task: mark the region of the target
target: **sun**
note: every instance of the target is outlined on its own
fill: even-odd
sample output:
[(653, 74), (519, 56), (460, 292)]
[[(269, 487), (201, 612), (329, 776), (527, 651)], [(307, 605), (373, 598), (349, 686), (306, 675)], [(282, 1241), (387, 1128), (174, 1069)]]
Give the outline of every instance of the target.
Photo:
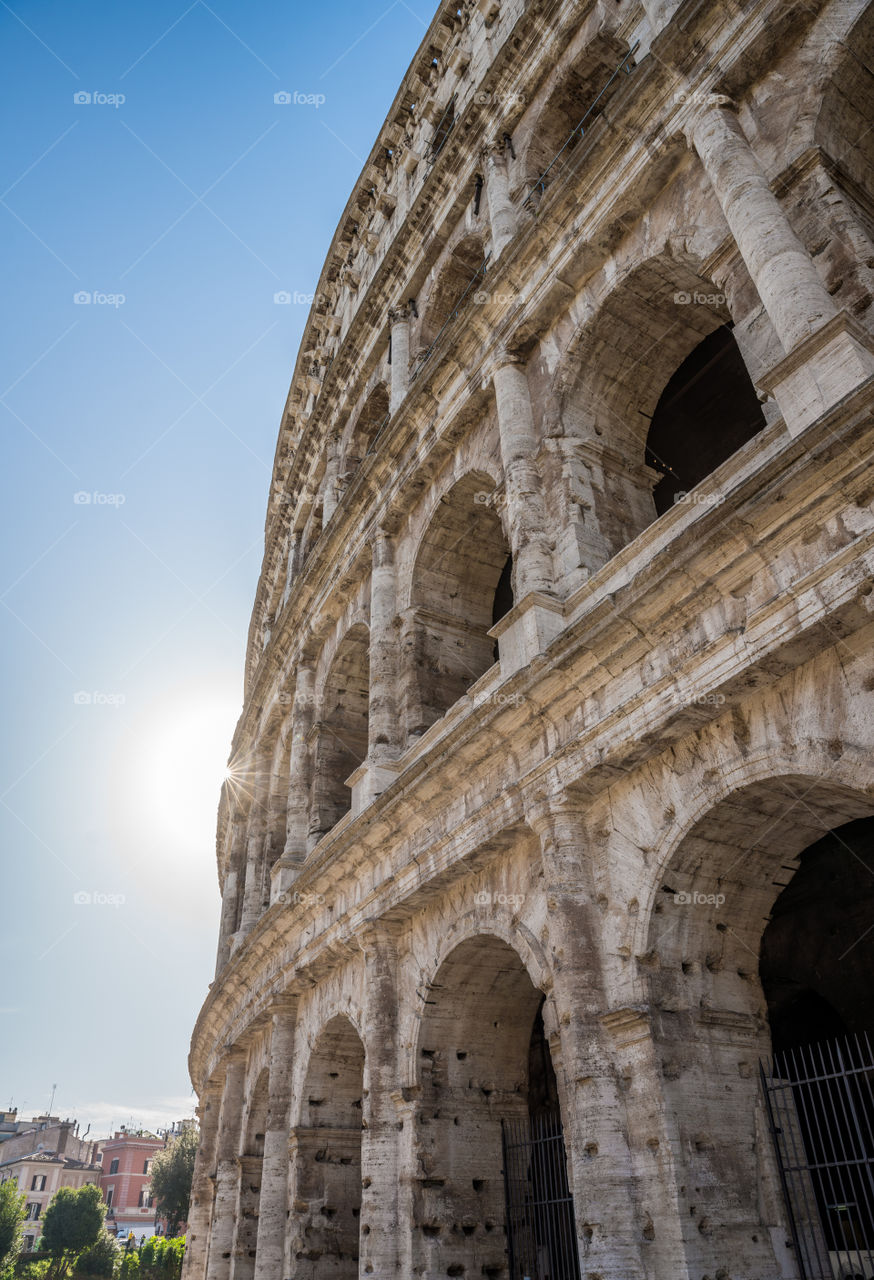
[(232, 778), (233, 772), (227, 761), (231, 738), (240, 707), (224, 699), (192, 696), (189, 700), (165, 709), (163, 714), (153, 717), (144, 729), (141, 751), (140, 776), (144, 795), (148, 797), (148, 821), (163, 842), (183, 853), (214, 846), (216, 814), (223, 782)]

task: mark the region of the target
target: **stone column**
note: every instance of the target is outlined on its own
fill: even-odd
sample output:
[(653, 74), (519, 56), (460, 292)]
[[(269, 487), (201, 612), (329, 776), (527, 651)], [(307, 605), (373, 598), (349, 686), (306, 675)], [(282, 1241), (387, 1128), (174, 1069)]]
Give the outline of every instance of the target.
[(216, 963), (216, 977), (220, 973), (230, 958), (231, 946), (231, 938), (235, 928), (238, 899), (238, 875), (236, 869), (230, 868), (226, 871), (222, 897), (222, 903), (219, 938)]
[(533, 591), (549, 592), (553, 584), (551, 551), (548, 544), (545, 505), (540, 476), (535, 461), (538, 444), (526, 371), (520, 359), (505, 352), (491, 369), (491, 377), (495, 391), (502, 461), (504, 470), (517, 603)]
[(296, 1005), (289, 1000), (273, 1013), (270, 1049), (268, 1113), (264, 1144), (254, 1280), (278, 1280), (284, 1273), (285, 1238), (288, 1213), (289, 1163), (288, 1155), (290, 1090), (294, 1045)]
[(397, 601), (396, 596), (395, 543), (384, 529), (378, 529), (373, 539), (370, 614), (369, 760), (375, 767), (396, 759), (400, 751), (400, 728), (396, 696), (398, 677), (399, 629), (395, 626)]
[(498, 257), (505, 245), (515, 237), (517, 230), (517, 217), (516, 208), (510, 198), (506, 161), (506, 150), (504, 141), (493, 141), (483, 148), (483, 158), (486, 170), (486, 193), (492, 240), (491, 257), (492, 261)]
[(307, 740), (313, 724), (315, 699), (315, 666), (301, 660), (297, 668), (294, 700), (292, 712), (289, 784), (284, 858), (302, 862), (306, 855), (309, 818), (310, 766)]
[(592, 872), (588, 865), (583, 810), (573, 801), (562, 797), (544, 802), (525, 816), (540, 840), (547, 914), (547, 946), (554, 984), (544, 1013), (547, 1032), (560, 1039), (558, 1078), (578, 1234), (585, 1253), (583, 1271), (610, 1280), (641, 1280), (650, 1273), (640, 1252), (645, 1222), (638, 1221), (632, 1197), (634, 1180), (622, 1098), (609, 1052), (605, 1051), (601, 1018), (608, 1008), (602, 965), (600, 921)]
[(238, 933), (240, 940), (246, 937), (261, 916), (263, 907), (264, 869), (263, 865), (269, 791), (270, 757), (260, 750), (256, 757), (252, 777), (252, 788), (253, 792), (248, 822), (245, 880), (242, 911)]
[(364, 928), (357, 939), (364, 953), (366, 970), (364, 1000), (365, 1076), (367, 1092), (365, 1127), (362, 1136), (361, 1273), (385, 1278), (400, 1275), (401, 1231), (411, 1231), (410, 1220), (401, 1223), (399, 1211), (399, 1141), (397, 1106), (393, 1098), (398, 1082), (398, 963), (397, 930), (381, 922)]
[(406, 396), (409, 385), (409, 352), (410, 336), (409, 332), (410, 322), (409, 308), (406, 304), (389, 312), (389, 320), (391, 331), (391, 365), (390, 414), (394, 414)]
[(710, 180), (738, 248), (788, 358), (758, 382), (761, 388), (775, 395), (790, 434), (797, 435), (874, 372), (871, 336), (854, 318), (837, 309), (804, 246), (792, 228), (738, 120), (726, 104), (715, 101), (701, 110), (688, 126), (689, 137)]
[(217, 1084), (209, 1083), (203, 1091), (197, 1112), (199, 1123), (199, 1140), (192, 1183), (183, 1271), (184, 1280), (205, 1280), (209, 1245), (209, 1230), (213, 1207), (214, 1184), (213, 1180), (221, 1103), (221, 1090)]
[(715, 103), (704, 108), (690, 126), (690, 138), (702, 162), (748, 270), (787, 353), (838, 311), (802, 242), (794, 232), (757, 159), (736, 115), (724, 104)]
[(337, 506), (338, 500), (338, 482), (340, 459), (339, 441), (335, 434), (331, 434), (328, 438), (326, 446), (326, 460), (323, 484), (323, 528), (327, 525)]
[(206, 1276), (206, 1280), (229, 1280), (236, 1223), (235, 1216), (239, 1190), (239, 1174), (240, 1170), (238, 1154), (241, 1135), (245, 1073), (245, 1054), (240, 1050), (232, 1050), (227, 1059), (217, 1142), (214, 1198)]

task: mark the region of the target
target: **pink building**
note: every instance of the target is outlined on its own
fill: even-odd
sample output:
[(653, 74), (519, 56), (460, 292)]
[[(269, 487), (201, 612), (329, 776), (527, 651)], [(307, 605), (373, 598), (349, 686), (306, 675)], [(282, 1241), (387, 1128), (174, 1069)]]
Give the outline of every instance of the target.
[(155, 1234), (158, 1227), (149, 1188), (151, 1161), (155, 1153), (164, 1147), (164, 1139), (144, 1131), (129, 1131), (122, 1129), (111, 1138), (100, 1143), (102, 1172), (100, 1178), (100, 1186), (108, 1207), (106, 1226), (123, 1238), (133, 1231), (136, 1240)]

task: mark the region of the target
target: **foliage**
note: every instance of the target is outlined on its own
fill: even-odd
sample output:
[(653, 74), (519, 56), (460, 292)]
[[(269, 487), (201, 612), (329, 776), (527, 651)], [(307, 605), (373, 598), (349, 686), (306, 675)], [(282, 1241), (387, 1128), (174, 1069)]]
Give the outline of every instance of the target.
[(78, 1188), (62, 1187), (53, 1196), (43, 1219), (41, 1246), (52, 1255), (51, 1280), (59, 1280), (66, 1275), (70, 1265), (81, 1254), (96, 1243), (102, 1231), (106, 1207), (98, 1187), (91, 1183)]
[(75, 1268), (77, 1275), (95, 1277), (111, 1277), (118, 1254), (118, 1248), (115, 1238), (104, 1229), (94, 1243), (80, 1255)]
[(168, 1142), (167, 1146), (153, 1157), (151, 1165), (150, 1190), (159, 1216), (167, 1219), (168, 1235), (175, 1236), (187, 1219), (196, 1154), (199, 1143), (199, 1133), (194, 1127), (183, 1129), (179, 1135)]
[(16, 1179), (10, 1178), (0, 1184), (0, 1275), (10, 1265), (20, 1251), (26, 1199), (25, 1193), (19, 1193)]
[(155, 1236), (145, 1242), (139, 1251), (140, 1280), (180, 1280), (185, 1243), (182, 1237), (172, 1238)]
[(138, 1280), (139, 1270), (139, 1257), (136, 1250), (124, 1250), (119, 1254), (119, 1258), (116, 1269), (116, 1275), (119, 1280)]

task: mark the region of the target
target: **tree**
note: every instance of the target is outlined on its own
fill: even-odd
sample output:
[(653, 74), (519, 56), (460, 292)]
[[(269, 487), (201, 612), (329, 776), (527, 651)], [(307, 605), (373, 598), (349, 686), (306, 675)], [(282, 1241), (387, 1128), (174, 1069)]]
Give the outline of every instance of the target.
[(76, 1270), (79, 1275), (95, 1277), (112, 1277), (119, 1250), (114, 1236), (104, 1229), (102, 1230), (94, 1244), (84, 1251), (78, 1259), (76, 1266)]
[(0, 1184), (0, 1273), (14, 1260), (20, 1250), (22, 1227), (24, 1221), (26, 1194), (18, 1192), (17, 1182), (13, 1177)]
[(103, 1228), (106, 1207), (98, 1187), (91, 1183), (78, 1188), (60, 1187), (53, 1197), (43, 1218), (42, 1248), (51, 1254), (53, 1259), (52, 1272), (53, 1280), (59, 1280), (66, 1275), (70, 1263), (96, 1243)]
[(199, 1143), (199, 1133), (194, 1127), (184, 1128), (179, 1135), (171, 1140), (163, 1150), (156, 1153), (152, 1160), (150, 1188), (158, 1214), (168, 1220), (168, 1235), (174, 1236), (187, 1220), (196, 1153)]

